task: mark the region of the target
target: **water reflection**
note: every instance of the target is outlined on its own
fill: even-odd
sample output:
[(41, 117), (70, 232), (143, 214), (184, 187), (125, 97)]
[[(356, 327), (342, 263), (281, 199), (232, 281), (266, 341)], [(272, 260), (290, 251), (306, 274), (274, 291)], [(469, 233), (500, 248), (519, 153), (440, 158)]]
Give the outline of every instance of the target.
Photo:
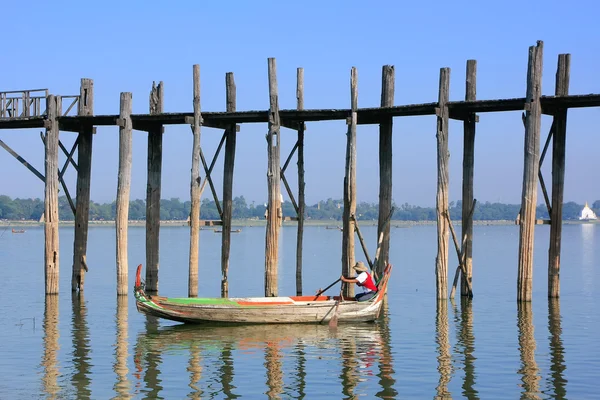
[(396, 382), (393, 376), (395, 372), (393, 366), (394, 364), (392, 348), (392, 342), (390, 324), (389, 307), (387, 295), (386, 294), (382, 307), (381, 315), (379, 321), (381, 341), (375, 348), (380, 348), (379, 372), (378, 374), (381, 391), (377, 392), (377, 397), (384, 398), (395, 399), (399, 393), (394, 388), (395, 382)]
[(460, 358), (463, 365), (464, 377), (462, 387), (462, 396), (469, 399), (479, 399), (479, 394), (475, 387), (476, 380), (475, 365), (475, 339), (473, 333), (473, 319), (472, 300), (465, 296), (460, 296), (460, 314), (453, 300), (451, 298), (454, 311), (455, 319), (456, 335), (457, 341), (454, 352), (458, 358)]
[(594, 248), (595, 250), (594, 235), (597, 224), (582, 223), (581, 226), (582, 257), (583, 292), (590, 296), (594, 291), (595, 286), (594, 279)]
[(189, 386), (191, 390), (187, 397), (191, 399), (201, 399), (203, 395), (203, 392), (199, 384), (202, 377), (202, 360), (200, 346), (196, 343), (192, 343), (190, 347), (190, 357), (188, 366), (187, 370), (190, 374), (190, 381)]
[(449, 336), (448, 309), (448, 301), (445, 299), (438, 299), (436, 306), (436, 335), (437, 353), (439, 380), (436, 389), (436, 399), (444, 399), (452, 397), (447, 387), (452, 377), (452, 369)]
[(43, 390), (49, 399), (56, 399), (60, 390), (57, 380), (59, 373), (59, 367), (57, 359), (59, 348), (59, 330), (58, 326), (59, 314), (59, 296), (55, 295), (47, 295), (45, 299), (45, 307), (43, 327), (44, 335), (44, 351), (41, 365), (42, 365), (44, 373), (42, 379)]
[(128, 379), (128, 369), (127, 365), (128, 353), (128, 300), (126, 296), (117, 296), (116, 321), (115, 361), (113, 366), (113, 370), (116, 375), (116, 382), (113, 388), (116, 394), (116, 398), (122, 399), (126, 399), (130, 398), (130, 383)]
[(77, 292), (72, 292), (72, 325), (73, 347), (73, 360), (74, 372), (72, 378), (72, 382), (77, 394), (76, 398), (90, 398), (91, 392), (89, 387), (91, 382), (90, 373), (91, 364), (89, 332), (87, 324), (87, 310), (83, 293)]
[[(139, 389), (142, 379), (145, 384), (146, 397), (151, 398), (159, 398), (160, 392), (163, 388), (161, 384), (160, 373), (160, 366), (162, 359), (159, 349), (148, 348), (138, 340), (135, 347), (134, 363), (136, 371), (135, 376), (138, 381), (136, 385)], [(145, 315), (145, 329), (148, 335), (152, 335), (158, 333), (159, 322), (156, 317)]]
[(539, 384), (541, 378), (539, 374), (539, 368), (535, 359), (536, 343), (534, 335), (533, 315), (531, 302), (518, 302), (518, 320), (519, 342), (519, 347), (521, 362), (521, 366), (518, 372), (521, 376), (522, 386), (523, 389), (521, 398), (534, 399), (540, 399), (540, 393)]
[(549, 308), (548, 320), (550, 355), (551, 364), (550, 367), (551, 373), (547, 380), (547, 389), (553, 394), (556, 399), (562, 399), (566, 398), (566, 385), (567, 381), (563, 375), (566, 368), (564, 356), (564, 348), (561, 337), (562, 332), (561, 323), (560, 304), (559, 299), (549, 299), (548, 309)]

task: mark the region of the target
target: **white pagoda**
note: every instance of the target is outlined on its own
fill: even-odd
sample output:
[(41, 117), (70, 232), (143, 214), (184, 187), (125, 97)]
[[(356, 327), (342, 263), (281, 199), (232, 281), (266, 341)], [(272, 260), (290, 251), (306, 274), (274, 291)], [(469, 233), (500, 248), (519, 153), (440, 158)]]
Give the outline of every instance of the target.
[(579, 218), (579, 220), (586, 221), (593, 220), (597, 220), (597, 217), (593, 210), (589, 207), (587, 202), (586, 201), (584, 208), (582, 209), (581, 214)]

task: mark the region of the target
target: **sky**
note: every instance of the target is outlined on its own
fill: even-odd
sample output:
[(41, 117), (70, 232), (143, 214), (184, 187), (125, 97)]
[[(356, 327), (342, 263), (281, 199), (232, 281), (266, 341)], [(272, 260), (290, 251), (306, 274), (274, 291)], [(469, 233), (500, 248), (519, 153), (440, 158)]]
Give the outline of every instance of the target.
[[(202, 111), (225, 111), (225, 73), (234, 72), (238, 111), (269, 108), (267, 58), (276, 57), (280, 109), (295, 108), (296, 68), (305, 68), (305, 109), (350, 108), (350, 68), (358, 68), (358, 107), (377, 107), (380, 101), (382, 65), (395, 65), (395, 105), (437, 101), (440, 67), (450, 67), (450, 100), (464, 100), (466, 60), (477, 59), (477, 99), (525, 97), (528, 48), (544, 40), (543, 95), (553, 95), (558, 54), (571, 53), (570, 94), (600, 93), (600, 44), (596, 27), (600, 6), (598, 1), (527, 1), (488, 2), (459, 0), (450, 2), (352, 1), (241, 1), (219, 2), (185, 1), (172, 2), (107, 0), (100, 2), (62, 1), (9, 2), (1, 7), (3, 32), (12, 32), (2, 44), (0, 67), (0, 91), (48, 88), (55, 95), (79, 94), (80, 78), (94, 79), (94, 114), (119, 114), (119, 92), (133, 92), (133, 113), (149, 113), (148, 97), (153, 81), (164, 81), (164, 112), (192, 112), (192, 65), (200, 64)], [(481, 114), (476, 136), (474, 191), (478, 202), (521, 203), (524, 130), (519, 112)], [(395, 117), (393, 129), (393, 201), (398, 204), (435, 205), (437, 178), (435, 117)], [(590, 202), (600, 199), (599, 108), (570, 110), (568, 116), (565, 191), (565, 201)], [(323, 199), (343, 197), (346, 130), (345, 121), (308, 123), (305, 141), (306, 199), (309, 205)], [(267, 201), (266, 124), (246, 124), (238, 134), (233, 194), (258, 204)], [(192, 136), (188, 126), (166, 126), (163, 141), (162, 198), (189, 199)], [(97, 202), (112, 202), (116, 197), (118, 161), (118, 127), (98, 127), (93, 144), (91, 198)], [(357, 133), (357, 201), (378, 202), (378, 126), (360, 126)], [(4, 150), (0, 150), (0, 194), (23, 198), (44, 196), (44, 184)], [(44, 151), (38, 130), (0, 130), (0, 138), (43, 173)], [(461, 200), (463, 123), (451, 120), (449, 128), (450, 168), (450, 201)], [(134, 131), (131, 199), (146, 199), (147, 133)], [(223, 131), (202, 127), (202, 149), (210, 161)], [(296, 140), (296, 132), (282, 128), (281, 158), (283, 164)], [(220, 193), (222, 185), (223, 154), (219, 156), (213, 177)], [(549, 191), (551, 182), (551, 150), (542, 169)], [(297, 183), (295, 157), (285, 174), (293, 188)], [(70, 167), (65, 177), (71, 193), (75, 193), (76, 175)], [(60, 139), (69, 149), (77, 134), (61, 131)], [(551, 117), (542, 116), (542, 147), (551, 124)], [(544, 199), (538, 190), (538, 204)]]

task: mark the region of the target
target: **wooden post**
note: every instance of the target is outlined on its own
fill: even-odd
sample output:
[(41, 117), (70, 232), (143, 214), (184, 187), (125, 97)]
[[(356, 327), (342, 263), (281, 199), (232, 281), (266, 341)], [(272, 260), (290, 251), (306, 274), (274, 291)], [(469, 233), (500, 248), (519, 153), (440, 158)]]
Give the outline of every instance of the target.
[[(159, 248), (160, 210), (162, 155), (162, 139), (163, 125), (157, 124), (150, 128), (148, 135), (147, 189), (146, 208), (146, 290), (152, 292), (158, 292)], [(161, 80), (157, 87), (154, 82), (150, 96), (150, 114), (155, 115), (163, 112), (163, 84)]]
[[(390, 214), (392, 203), (392, 132), (393, 124), (391, 116), (390, 118), (381, 122), (379, 132), (379, 172), (380, 170), (379, 201), (378, 238), (382, 231), (384, 234), (380, 254), (376, 268), (376, 272), (378, 276), (382, 276), (385, 264), (389, 261), (390, 224), (384, 223)], [(387, 65), (382, 68), (382, 82), (381, 107), (392, 107), (394, 103), (395, 77), (395, 71), (394, 66)]]
[(45, 261), (45, 294), (59, 294), (59, 231), (58, 227), (59, 223), (58, 204), (58, 155), (59, 129), (56, 110), (56, 96), (50, 95), (46, 99), (48, 112), (47, 118), (45, 148), (45, 180), (44, 219), (45, 251), (44, 255)]
[(449, 68), (440, 68), (439, 91), (437, 117), (437, 188), (436, 205), (437, 217), (437, 234), (438, 248), (436, 260), (436, 291), (438, 299), (446, 299), (448, 287), (447, 283), (448, 275), (448, 250), (449, 230), (448, 223), (444, 215), (448, 210), (449, 173), (448, 168), (449, 155), (448, 148), (448, 124), (449, 116), (447, 104), (449, 100), (449, 92), (450, 72)]
[[(463, 170), (462, 193), (462, 247), (461, 252), (463, 256), (462, 262), (466, 271), (466, 276), (462, 273), (461, 284), (461, 296), (469, 296), (469, 285), (472, 289), (472, 255), (473, 225), (472, 210), (474, 199), (474, 191), (473, 187), (474, 177), (474, 153), (476, 126), (476, 117), (475, 113), (469, 113), (466, 117), (463, 126), (464, 132), (463, 147)], [(465, 101), (476, 101), (476, 74), (477, 64), (476, 60), (468, 60), (466, 68), (466, 84)]]
[[(91, 172), (93, 132), (92, 124), (83, 126), (79, 133), (78, 156), (78, 165), (76, 195), (75, 230), (74, 240), (73, 263), (71, 287), (73, 291), (82, 291), (84, 288), (84, 280), (87, 267), (84, 262), (87, 252), (87, 244), (89, 213)], [(84, 78), (81, 79), (80, 94), (80, 100), (78, 104), (78, 115), (83, 116), (89, 116), (93, 115), (93, 80)]]
[(131, 180), (132, 154), (132, 123), (131, 119), (132, 105), (132, 93), (123, 91), (120, 95), (119, 147), (119, 156), (118, 179), (116, 201), (116, 249), (117, 295), (127, 295), (129, 290), (128, 281), (128, 222)]
[(278, 272), (278, 252), (280, 223), (282, 218), (280, 187), (280, 124), (276, 70), (276, 60), (269, 57), (268, 62), (269, 94), (270, 102), (267, 141), (268, 167), (267, 175), (268, 195), (265, 260), (265, 297), (276, 297), (278, 294), (277, 282)]
[(197, 297), (198, 293), (199, 244), (201, 184), (200, 172), (201, 128), (202, 123), (201, 112), (200, 73), (200, 68), (197, 64), (193, 66), (193, 109), (194, 111), (192, 131), (193, 135), (192, 160), (190, 191), (191, 202), (190, 221), (190, 251), (189, 262), (188, 293), (188, 297)]
[[(550, 233), (549, 261), (548, 272), (548, 296), (551, 298), (556, 298), (560, 296), (560, 260), (561, 244), (562, 222), (562, 213), (564, 186), (566, 142), (567, 108), (556, 110), (553, 123), (554, 127), (552, 165), (552, 203), (550, 217), (551, 222)], [(570, 54), (559, 54), (555, 90), (555, 96), (567, 96), (569, 90), (570, 68)]]
[[(354, 276), (352, 268), (355, 262), (355, 223), (352, 217), (356, 212), (356, 175), (357, 153), (356, 146), (357, 124), (358, 97), (357, 88), (357, 69), (352, 66), (351, 75), (351, 113), (347, 136), (346, 155), (344, 185), (343, 232), (342, 230), (342, 274), (345, 276)], [(354, 296), (354, 285), (345, 285), (345, 296)]]
[(529, 51), (526, 103), (524, 148), (524, 165), (520, 222), (517, 294), (517, 301), (531, 301), (532, 297), (533, 262), (533, 251), (537, 196), (539, 161), (541, 114), (542, 114), (540, 98), (541, 94), (543, 46), (542, 41), (538, 41), (536, 46), (530, 46)]
[[(230, 243), (232, 219), (233, 178), (235, 158), (236, 142), (236, 124), (232, 123), (226, 130), (226, 139), (224, 164), (223, 187), (222, 241), (221, 268), (222, 272), (221, 289), (221, 294), (224, 298), (229, 296), (228, 289), (228, 273), (231, 241)], [(226, 108), (227, 112), (236, 112), (236, 87), (233, 73), (229, 71), (226, 75)]]
[[(298, 157), (297, 161), (298, 179), (298, 223), (297, 238), (296, 261), (296, 295), (302, 296), (302, 266), (303, 244), (303, 236), (305, 212), (305, 199), (304, 156), (304, 123), (302, 120), (298, 127)], [(297, 68), (297, 110), (304, 110), (304, 92), (303, 88), (304, 78), (304, 72), (303, 68)]]

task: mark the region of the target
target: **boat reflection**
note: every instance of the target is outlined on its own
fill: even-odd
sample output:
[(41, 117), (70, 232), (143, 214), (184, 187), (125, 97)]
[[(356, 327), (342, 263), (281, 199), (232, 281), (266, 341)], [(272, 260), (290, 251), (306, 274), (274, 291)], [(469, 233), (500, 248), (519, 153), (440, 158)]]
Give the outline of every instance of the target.
[[(396, 393), (392, 386), (394, 385), (389, 333), (384, 321), (373, 324), (347, 325), (341, 324), (334, 331), (323, 325), (255, 325), (235, 326), (177, 325), (156, 329), (151, 327), (138, 335), (135, 346), (136, 371), (147, 373), (144, 379), (149, 390), (148, 397), (160, 396), (160, 360), (162, 355), (177, 356), (184, 354), (188, 358), (188, 385), (191, 390), (187, 397), (194, 398), (220, 396), (227, 398), (235, 398), (242, 395), (241, 390), (233, 382), (248, 384), (240, 374), (247, 373), (248, 366), (257, 355), (262, 358), (264, 370), (264, 393), (267, 398), (278, 398), (290, 396), (302, 398), (307, 396), (306, 367), (307, 362), (321, 362), (324, 354), (340, 354), (340, 386), (337, 390), (328, 386), (329, 392), (339, 393), (340, 397), (353, 398), (358, 384), (369, 378), (373, 383), (378, 376), (381, 387), (377, 397), (394, 397)], [(255, 390), (257, 382), (252, 382)], [(240, 372), (235, 374), (239, 366)]]
[(522, 388), (522, 397), (529, 399), (540, 399), (540, 390), (539, 386), (541, 378), (539, 372), (540, 372), (535, 358), (536, 344), (534, 333), (532, 302), (518, 302), (518, 317), (519, 347), (521, 362), (521, 366), (517, 372), (521, 374)]

